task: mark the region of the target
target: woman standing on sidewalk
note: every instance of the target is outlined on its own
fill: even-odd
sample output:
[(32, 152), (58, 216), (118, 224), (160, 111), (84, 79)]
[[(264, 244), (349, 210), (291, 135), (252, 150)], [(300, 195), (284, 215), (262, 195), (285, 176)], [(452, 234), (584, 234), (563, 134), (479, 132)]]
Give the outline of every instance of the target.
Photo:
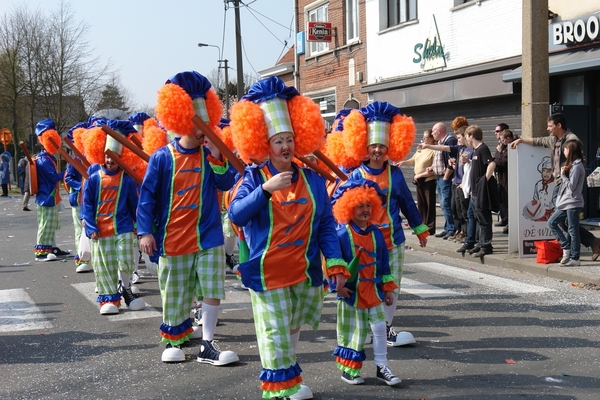
[[(580, 246), (581, 246), (579, 232), (579, 216), (582, 210), (584, 203), (582, 192), (585, 176), (585, 169), (582, 162), (583, 158), (581, 141), (576, 140), (568, 140), (564, 146), (563, 152), (566, 158), (566, 163), (561, 169), (562, 182), (556, 200), (554, 212), (548, 221), (548, 225), (551, 230), (563, 249), (563, 256), (560, 262), (563, 266), (579, 266)], [(568, 227), (568, 237), (565, 237), (563, 231), (560, 227), (566, 220)]]

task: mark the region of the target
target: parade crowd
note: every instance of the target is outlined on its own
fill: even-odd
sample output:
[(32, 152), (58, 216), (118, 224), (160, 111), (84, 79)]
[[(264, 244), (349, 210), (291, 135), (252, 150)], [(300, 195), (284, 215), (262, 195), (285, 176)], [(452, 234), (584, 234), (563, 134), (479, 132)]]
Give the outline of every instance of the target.
[[(516, 137), (505, 123), (498, 124), (495, 131), (499, 142), (494, 154), (483, 141), (483, 129), (458, 116), (448, 128), (441, 121), (425, 132), (414, 156), (406, 160), (417, 134), (413, 119), (391, 104), (377, 101), (359, 109), (339, 111), (331, 131), (327, 132), (317, 104), (274, 76), (256, 82), (242, 99), (231, 107), (229, 120), (224, 119), (222, 104), (207, 78), (192, 70), (175, 74), (159, 89), (154, 118), (140, 111), (123, 120), (94, 116), (73, 126), (62, 139), (52, 119), (41, 119), (34, 130), (43, 151), (19, 161), (19, 175), (23, 196), (23, 211), (29, 211), (29, 195), (36, 195), (38, 230), (34, 251), (36, 261), (47, 262), (70, 255), (56, 246), (61, 182), (67, 189), (75, 233), (75, 268), (78, 273), (94, 272), (99, 314), (118, 314), (123, 305), (132, 312), (144, 309), (145, 303), (136, 284), (140, 260), (157, 271), (164, 318), (157, 331), (164, 346), (160, 361), (173, 364), (187, 359), (181, 345), (193, 339), (199, 346), (197, 361), (221, 367), (240, 361), (234, 350), (221, 350), (214, 339), (221, 302), (225, 299), (225, 274), (235, 274), (250, 294), (262, 369), (258, 375), (263, 399), (313, 399), (312, 389), (304, 383), (296, 350), (304, 324), (317, 331), (326, 292), (337, 293), (337, 347), (331, 351), (344, 383), (363, 384), (362, 372), (366, 345), (372, 344), (375, 377), (391, 387), (403, 383), (388, 366), (386, 348), (416, 343), (410, 332), (397, 332), (394, 323), (404, 260), (405, 232), (411, 231), (425, 248), (429, 235), (461, 244), (457, 251), (479, 257), (492, 253), (492, 213), (499, 213), (498, 225), (508, 231), (508, 148), (523, 143), (550, 148), (554, 154), (544, 167), (556, 185), (551, 198), (553, 213), (544, 216), (563, 248), (562, 266), (579, 265), (580, 245), (591, 247), (595, 261), (600, 253), (600, 240), (577, 224), (583, 205), (582, 187), (585, 178), (581, 141), (569, 130), (561, 113), (548, 117), (548, 137), (529, 139)], [(416, 203), (400, 166), (415, 166)], [(445, 222), (442, 230), (436, 234), (436, 191)], [(59, 154), (69, 162), (62, 172), (55, 155)], [(71, 156), (60, 145), (67, 141)], [(192, 305), (198, 313), (190, 319)]]

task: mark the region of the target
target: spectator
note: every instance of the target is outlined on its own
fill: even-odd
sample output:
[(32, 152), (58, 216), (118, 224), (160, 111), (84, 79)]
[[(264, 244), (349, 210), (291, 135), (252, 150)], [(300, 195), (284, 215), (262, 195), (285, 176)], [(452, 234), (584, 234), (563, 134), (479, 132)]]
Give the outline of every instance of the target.
[(495, 150), (497, 150), (494, 159), (496, 166), (496, 174), (498, 182), (498, 190), (500, 198), (500, 207), (499, 214), (501, 220), (494, 225), (498, 227), (503, 227), (503, 233), (508, 234), (508, 145), (516, 138), (510, 129), (505, 129), (500, 134), (500, 142)]
[(31, 211), (28, 207), (30, 196), (30, 178), (29, 163), (28, 158), (24, 157), (18, 161), (18, 178), (19, 186), (21, 189), (21, 194), (23, 195), (22, 206), (23, 211)]
[[(555, 200), (557, 195), (561, 189), (560, 188), (562, 182), (561, 167), (565, 165), (566, 159), (563, 150), (566, 141), (573, 140), (580, 140), (577, 136), (567, 128), (567, 122), (565, 116), (559, 112), (548, 117), (547, 122), (547, 129), (550, 134), (549, 136), (534, 138), (521, 138), (517, 139), (511, 143), (511, 148), (516, 148), (518, 144), (523, 143), (535, 146), (542, 146), (552, 150), (551, 163), (555, 185), (552, 198), (552, 204), (556, 204)], [(591, 258), (594, 262), (600, 255), (600, 238), (596, 238), (592, 233), (580, 226), (579, 229), (581, 244), (587, 247), (591, 247), (593, 253)]]
[[(432, 171), (428, 171), (428, 167), (432, 166), (435, 152), (427, 148), (417, 150), (411, 159), (398, 162), (398, 166), (414, 166), (414, 171), (413, 182), (416, 186), (417, 202), (417, 206), (423, 222), (428, 226), (430, 234), (435, 234), (436, 226), (436, 178)], [(431, 145), (435, 144), (431, 130), (424, 130), (422, 143), (425, 145)]]
[(470, 252), (475, 257), (483, 257), (484, 255), (493, 253), (492, 240), (492, 221), (491, 212), (498, 209), (497, 187), (497, 183), (493, 175), (495, 168), (495, 164), (488, 146), (483, 141), (483, 133), (480, 127), (476, 125), (468, 126), (465, 132), (468, 145), (474, 149), (471, 166), (471, 196), (473, 204), (473, 210), (477, 225), (477, 231), (478, 243)]
[[(436, 176), (437, 191), (440, 207), (444, 215), (445, 221), (444, 227), (442, 231), (434, 235), (436, 237), (449, 238), (453, 236), (455, 232), (455, 226), (451, 208), (452, 186), (453, 169), (450, 167), (449, 162), (450, 157), (449, 153), (436, 150), (432, 166), (427, 169)], [(433, 138), (438, 142), (438, 145), (456, 145), (457, 141), (456, 137), (447, 133), (447, 127), (441, 122), (437, 122), (432, 129)]]
[[(585, 169), (583, 162), (582, 146), (580, 140), (569, 140), (564, 144), (563, 151), (566, 158), (565, 165), (561, 167), (561, 176), (562, 180), (561, 187), (556, 198), (556, 207), (554, 212), (548, 221), (548, 225), (559, 242), (563, 251), (563, 255), (560, 262), (564, 267), (580, 265), (579, 257), (580, 253), (579, 215), (582, 210), (584, 203), (582, 191), (585, 179)], [(568, 227), (568, 237), (565, 237), (562, 230), (559, 225), (563, 224), (566, 219)]]
[(11, 157), (10, 153), (4, 151), (0, 156), (0, 174), (2, 190), (2, 194), (1, 197), (8, 197), (8, 187), (10, 184), (10, 165)]

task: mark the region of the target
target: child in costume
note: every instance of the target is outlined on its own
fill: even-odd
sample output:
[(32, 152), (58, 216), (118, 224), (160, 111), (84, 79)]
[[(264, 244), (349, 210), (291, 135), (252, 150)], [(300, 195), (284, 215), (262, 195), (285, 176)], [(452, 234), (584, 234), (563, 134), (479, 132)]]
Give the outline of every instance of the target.
[[(104, 149), (110, 149), (120, 156), (123, 152), (122, 145), (99, 128), (90, 131), (85, 140), (86, 156), (89, 162), (97, 164), (102, 163), (102, 168), (91, 175), (84, 185), (84, 195), (81, 213), (84, 221), (86, 234), (91, 240), (92, 264), (98, 290), (97, 301), (100, 305), (100, 314), (118, 314), (122, 297), (128, 308), (133, 311), (142, 310), (145, 306), (145, 302), (133, 294), (129, 284), (134, 267), (134, 257), (133, 248), (135, 237), (133, 232), (138, 198), (134, 180), (122, 171), (110, 156), (104, 154)], [(116, 120), (107, 120), (107, 126), (125, 136), (133, 127), (128, 121)], [(124, 279), (119, 286), (120, 275)]]
[(342, 288), (349, 274), (343, 261), (335, 230), (335, 225), (323, 178), (312, 170), (301, 168), (293, 162), (294, 154), (308, 154), (319, 148), (323, 140), (324, 124), (318, 106), (310, 99), (300, 95), (294, 87), (286, 87), (279, 77), (270, 77), (254, 84), (245, 97), (231, 108), (231, 130), (235, 147), (244, 161), (270, 159), (263, 164), (247, 167), (241, 184), (229, 208), (229, 215), (233, 224), (242, 228), (249, 253), (247, 261), (240, 263), (238, 270), (244, 285), (250, 289), (259, 351), (263, 368), (259, 376), (263, 398), (313, 399), (313, 394), (309, 387), (302, 384), (301, 369), (296, 357), (296, 350), (302, 325), (307, 324), (317, 330), (323, 303), (323, 271), (321, 265), (321, 251), (325, 258), (329, 277)]
[[(380, 227), (385, 237), (389, 252), (390, 268), (399, 286), (401, 281), (404, 256), (404, 245), (405, 239), (400, 212), (406, 216), (409, 224), (418, 238), (422, 247), (426, 246), (429, 233), (427, 225), (423, 224), (419, 213), (401, 170), (388, 162), (388, 158), (393, 161), (400, 161), (407, 155), (414, 141), (416, 130), (412, 118), (402, 115), (399, 109), (386, 102), (374, 102), (359, 110), (353, 110), (344, 120), (341, 141), (344, 146), (346, 155), (358, 166), (349, 176), (349, 180), (367, 179), (376, 182), (387, 197), (385, 212), (372, 223)], [(393, 303), (385, 305), (387, 328), (387, 341), (389, 346), (399, 346), (416, 342), (409, 332), (396, 333), (392, 326), (397, 300), (398, 289), (396, 289)]]
[(390, 271), (388, 250), (383, 234), (371, 221), (382, 213), (386, 198), (375, 182), (364, 180), (346, 181), (335, 192), (333, 198), (333, 213), (338, 225), (337, 231), (344, 259), (348, 264), (352, 275), (343, 288), (337, 288), (338, 295), (337, 312), (337, 333), (338, 345), (334, 352), (338, 367), (342, 372), (341, 380), (350, 384), (362, 384), (365, 380), (359, 376), (365, 356), (364, 348), (370, 328), (373, 339), (374, 360), (377, 370), (377, 379), (391, 386), (400, 384), (402, 381), (394, 375), (387, 364), (387, 348), (386, 319), (383, 304), (391, 304), (395, 295), (393, 291), (398, 288)]
[(35, 133), (42, 147), (42, 151), (36, 156), (35, 160), (37, 175), (38, 191), (36, 195), (36, 203), (38, 207), (37, 219), (38, 227), (36, 243), (34, 251), (36, 261), (50, 261), (61, 257), (68, 256), (71, 252), (63, 251), (56, 246), (56, 231), (60, 229), (58, 213), (58, 205), (61, 200), (59, 189), (59, 183), (64, 179), (65, 171), (58, 172), (57, 162), (54, 156), (59, 149), (50, 142), (52, 138), (55, 144), (60, 146), (61, 140), (60, 136), (56, 130), (55, 122), (50, 118), (40, 121), (36, 126)]
[[(73, 165), (68, 164), (66, 170), (65, 181), (69, 194), (69, 202), (71, 206), (75, 237), (75, 246), (76, 250), (74, 260), (77, 273), (89, 272), (92, 271), (90, 260), (84, 260), (79, 257), (79, 247), (80, 237), (83, 231), (80, 212), (82, 201), (82, 186), (83, 180), (82, 176)], [(75, 146), (74, 132), (78, 130), (78, 135), (83, 135), (88, 126), (86, 122), (80, 122), (70, 129), (67, 133), (67, 139), (71, 141)], [(83, 153), (83, 147), (77, 147), (78, 150)], [(79, 160), (77, 156), (73, 154), (73, 158)]]
[(159, 90), (156, 111), (157, 118), (166, 129), (177, 136), (171, 143), (157, 150), (151, 155), (140, 191), (138, 210), (138, 234), (141, 250), (150, 255), (152, 262), (158, 261), (158, 276), (163, 309), (163, 322), (160, 327), (162, 341), (168, 344), (161, 357), (163, 362), (185, 362), (185, 354), (180, 347), (182, 343), (199, 336), (199, 332), (195, 334), (189, 314), (194, 295), (203, 305), (202, 341), (197, 361), (214, 365), (224, 365), (237, 362), (239, 357), (232, 351), (221, 351), (213, 340), (221, 300), (225, 299), (225, 263), (224, 244), (219, 207), (215, 190), (229, 190), (234, 183), (228, 161), (223, 159), (215, 145), (204, 146), (204, 137), (190, 119), (196, 114), (210, 126), (215, 127), (222, 115), (222, 106), (210, 83), (205, 77), (194, 71), (177, 73)]

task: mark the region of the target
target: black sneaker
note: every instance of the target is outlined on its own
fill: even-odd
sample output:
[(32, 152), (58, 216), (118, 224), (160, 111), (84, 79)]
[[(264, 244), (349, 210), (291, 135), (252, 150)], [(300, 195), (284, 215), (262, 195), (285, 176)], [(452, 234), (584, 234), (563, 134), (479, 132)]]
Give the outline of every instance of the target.
[(130, 287), (126, 288), (120, 283), (119, 291), (128, 308), (133, 311), (137, 311), (142, 310), (145, 306), (145, 301), (137, 296), (138, 295), (133, 294)]
[(458, 253), (463, 253), (469, 250), (474, 248), (474, 244), (470, 244), (464, 243), (460, 248), (455, 251)]
[(476, 253), (480, 251), (481, 249), (480, 245), (478, 244), (477, 243), (474, 247), (467, 251), (470, 254)]
[(198, 362), (211, 364), (217, 366), (225, 365), (239, 361), (239, 357), (234, 352), (230, 351), (221, 351), (214, 341), (201, 340), (202, 341), (197, 359)]
[(235, 273), (239, 264), (238, 260), (236, 258), (234, 254), (230, 255), (226, 254), (226, 263), (228, 268), (227, 272), (230, 273)]
[(403, 384), (400, 378), (396, 377), (387, 365), (381, 366), (377, 365), (377, 378), (378, 380), (386, 383), (387, 385), (392, 386)]
[(364, 379), (362, 378), (358, 375), (354, 377), (345, 372), (342, 372), (341, 379), (345, 382), (352, 385), (359, 385), (364, 384)]
[(433, 236), (438, 238), (443, 237), (449, 233), (447, 231), (443, 231), (438, 233), (433, 235)]
[(494, 253), (493, 252), (493, 250), (488, 248), (481, 248), (478, 252), (474, 253), (472, 253), (473, 258), (482, 257), (486, 255)]
[(52, 253), (58, 257), (64, 257), (69, 256), (71, 255), (70, 251), (64, 251), (57, 247), (53, 247), (52, 249)]

